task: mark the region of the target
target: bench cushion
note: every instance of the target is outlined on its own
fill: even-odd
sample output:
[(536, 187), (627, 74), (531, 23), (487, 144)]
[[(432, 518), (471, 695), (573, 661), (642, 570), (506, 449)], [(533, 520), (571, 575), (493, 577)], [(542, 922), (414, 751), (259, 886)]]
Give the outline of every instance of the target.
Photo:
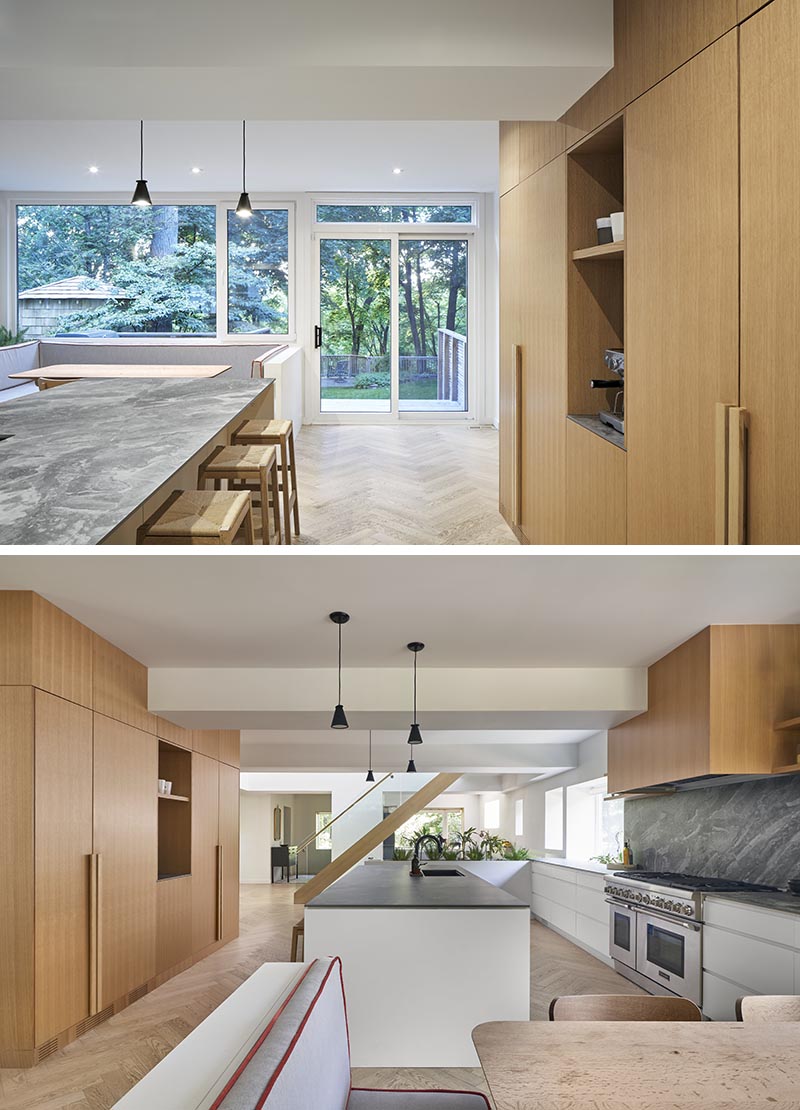
[(268, 1024), (213, 1105), (212, 1110), (255, 1110), (264, 1106), (268, 1110), (346, 1110), (350, 1086), (350, 1063), (341, 964), (339, 958), (314, 960), (281, 1010)]
[(490, 1104), (483, 1094), (474, 1092), (381, 1090), (359, 1089), (353, 1088), (347, 1110), (416, 1110), (489, 1110)]

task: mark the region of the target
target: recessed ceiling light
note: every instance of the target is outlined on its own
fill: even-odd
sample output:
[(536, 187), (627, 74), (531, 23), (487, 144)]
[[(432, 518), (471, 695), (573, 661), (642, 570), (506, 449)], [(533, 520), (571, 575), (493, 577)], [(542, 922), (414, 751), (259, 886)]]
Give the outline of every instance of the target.
[(197, 175), (195, 174), (199, 174), (202, 172), (202, 168), (198, 166), (193, 166), (191, 169), (191, 173)]
[(400, 167), (395, 167), (392, 171), (394, 175), (399, 175), (403, 173), (404, 172), (402, 168)]
[(91, 165), (88, 169), (91, 174), (97, 174), (99, 171), (99, 167), (95, 165)]

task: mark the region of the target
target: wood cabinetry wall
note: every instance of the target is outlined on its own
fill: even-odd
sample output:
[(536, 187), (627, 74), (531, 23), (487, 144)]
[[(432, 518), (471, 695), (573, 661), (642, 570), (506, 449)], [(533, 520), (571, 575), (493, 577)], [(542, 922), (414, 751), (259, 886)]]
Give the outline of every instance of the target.
[[(799, 168), (800, 114), (789, 110), (800, 86), (800, 5), (788, 0), (615, 0), (615, 67), (556, 122), (510, 121), (500, 123), (500, 336), (501, 511), (524, 543), (800, 543), (800, 444), (794, 414), (800, 401), (795, 349), (800, 316), (797, 253), (786, 247), (800, 236), (800, 213), (793, 186)], [(584, 423), (563, 431), (569, 414), (588, 415), (609, 405), (605, 393), (588, 389), (589, 377), (604, 377), (602, 351), (611, 344), (626, 347), (626, 435), (613, 464)], [(625, 244), (616, 261), (572, 259), (574, 250), (594, 245), (593, 219), (619, 208), (625, 210)], [(546, 430), (526, 454), (524, 438), (515, 452), (513, 432), (533, 409)], [(567, 348), (544, 347), (559, 299)], [(535, 514), (542, 484), (564, 509), (525, 519), (525, 505)], [(743, 412), (744, 439), (725, 433), (721, 412)], [(509, 364), (515, 347), (522, 347), (522, 388), (518, 386)], [(534, 230), (547, 225), (549, 250), (542, 251)], [(586, 507), (607, 505), (606, 522)], [(567, 172), (559, 184), (557, 166), (566, 159)], [(560, 253), (555, 247), (560, 228), (565, 229)]]
[[(7, 906), (0, 938), (0, 1067), (28, 1067), (238, 934), (239, 733), (225, 730), (187, 731), (164, 720), (147, 709), (147, 672), (144, 666), (41, 597), (30, 592), (0, 591), (0, 799), (0, 878)], [(192, 847), (191, 872), (159, 880), (159, 806), (170, 806), (170, 820), (183, 806), (191, 806)], [(184, 768), (185, 801), (161, 802), (156, 791), (160, 767)], [(195, 762), (207, 769), (214, 788), (210, 804), (202, 790), (194, 798)], [(194, 905), (211, 906), (211, 929), (194, 938)], [(162, 835), (182, 826), (180, 821), (165, 820)]]

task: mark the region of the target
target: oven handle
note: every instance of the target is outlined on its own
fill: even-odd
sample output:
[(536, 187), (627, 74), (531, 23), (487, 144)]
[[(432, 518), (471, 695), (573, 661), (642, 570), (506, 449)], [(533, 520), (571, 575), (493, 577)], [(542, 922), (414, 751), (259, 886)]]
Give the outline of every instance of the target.
[(700, 932), (701, 926), (699, 923), (684, 921), (679, 918), (666, 914), (660, 913), (656, 910), (639, 905), (606, 898), (605, 900), (607, 904), (628, 909), (670, 924), (688, 931)]

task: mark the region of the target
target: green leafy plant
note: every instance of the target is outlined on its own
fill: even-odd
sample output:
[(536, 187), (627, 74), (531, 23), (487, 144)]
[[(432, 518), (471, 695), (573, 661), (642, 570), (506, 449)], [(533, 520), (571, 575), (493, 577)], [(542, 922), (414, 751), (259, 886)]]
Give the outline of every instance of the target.
[(20, 329), (18, 332), (14, 333), (4, 326), (0, 324), (0, 347), (16, 345), (24, 342), (27, 332), (26, 328)]
[(507, 860), (526, 860), (530, 858), (529, 851), (526, 847), (514, 845), (507, 841), (503, 854), (503, 858)]
[(412, 850), (411, 848), (403, 847), (394, 847), (392, 859), (396, 861), (408, 860), (411, 858)]
[(353, 383), (353, 388), (360, 390), (366, 390), (389, 387), (390, 383), (390, 373), (381, 371), (372, 371), (359, 374), (355, 379)]

